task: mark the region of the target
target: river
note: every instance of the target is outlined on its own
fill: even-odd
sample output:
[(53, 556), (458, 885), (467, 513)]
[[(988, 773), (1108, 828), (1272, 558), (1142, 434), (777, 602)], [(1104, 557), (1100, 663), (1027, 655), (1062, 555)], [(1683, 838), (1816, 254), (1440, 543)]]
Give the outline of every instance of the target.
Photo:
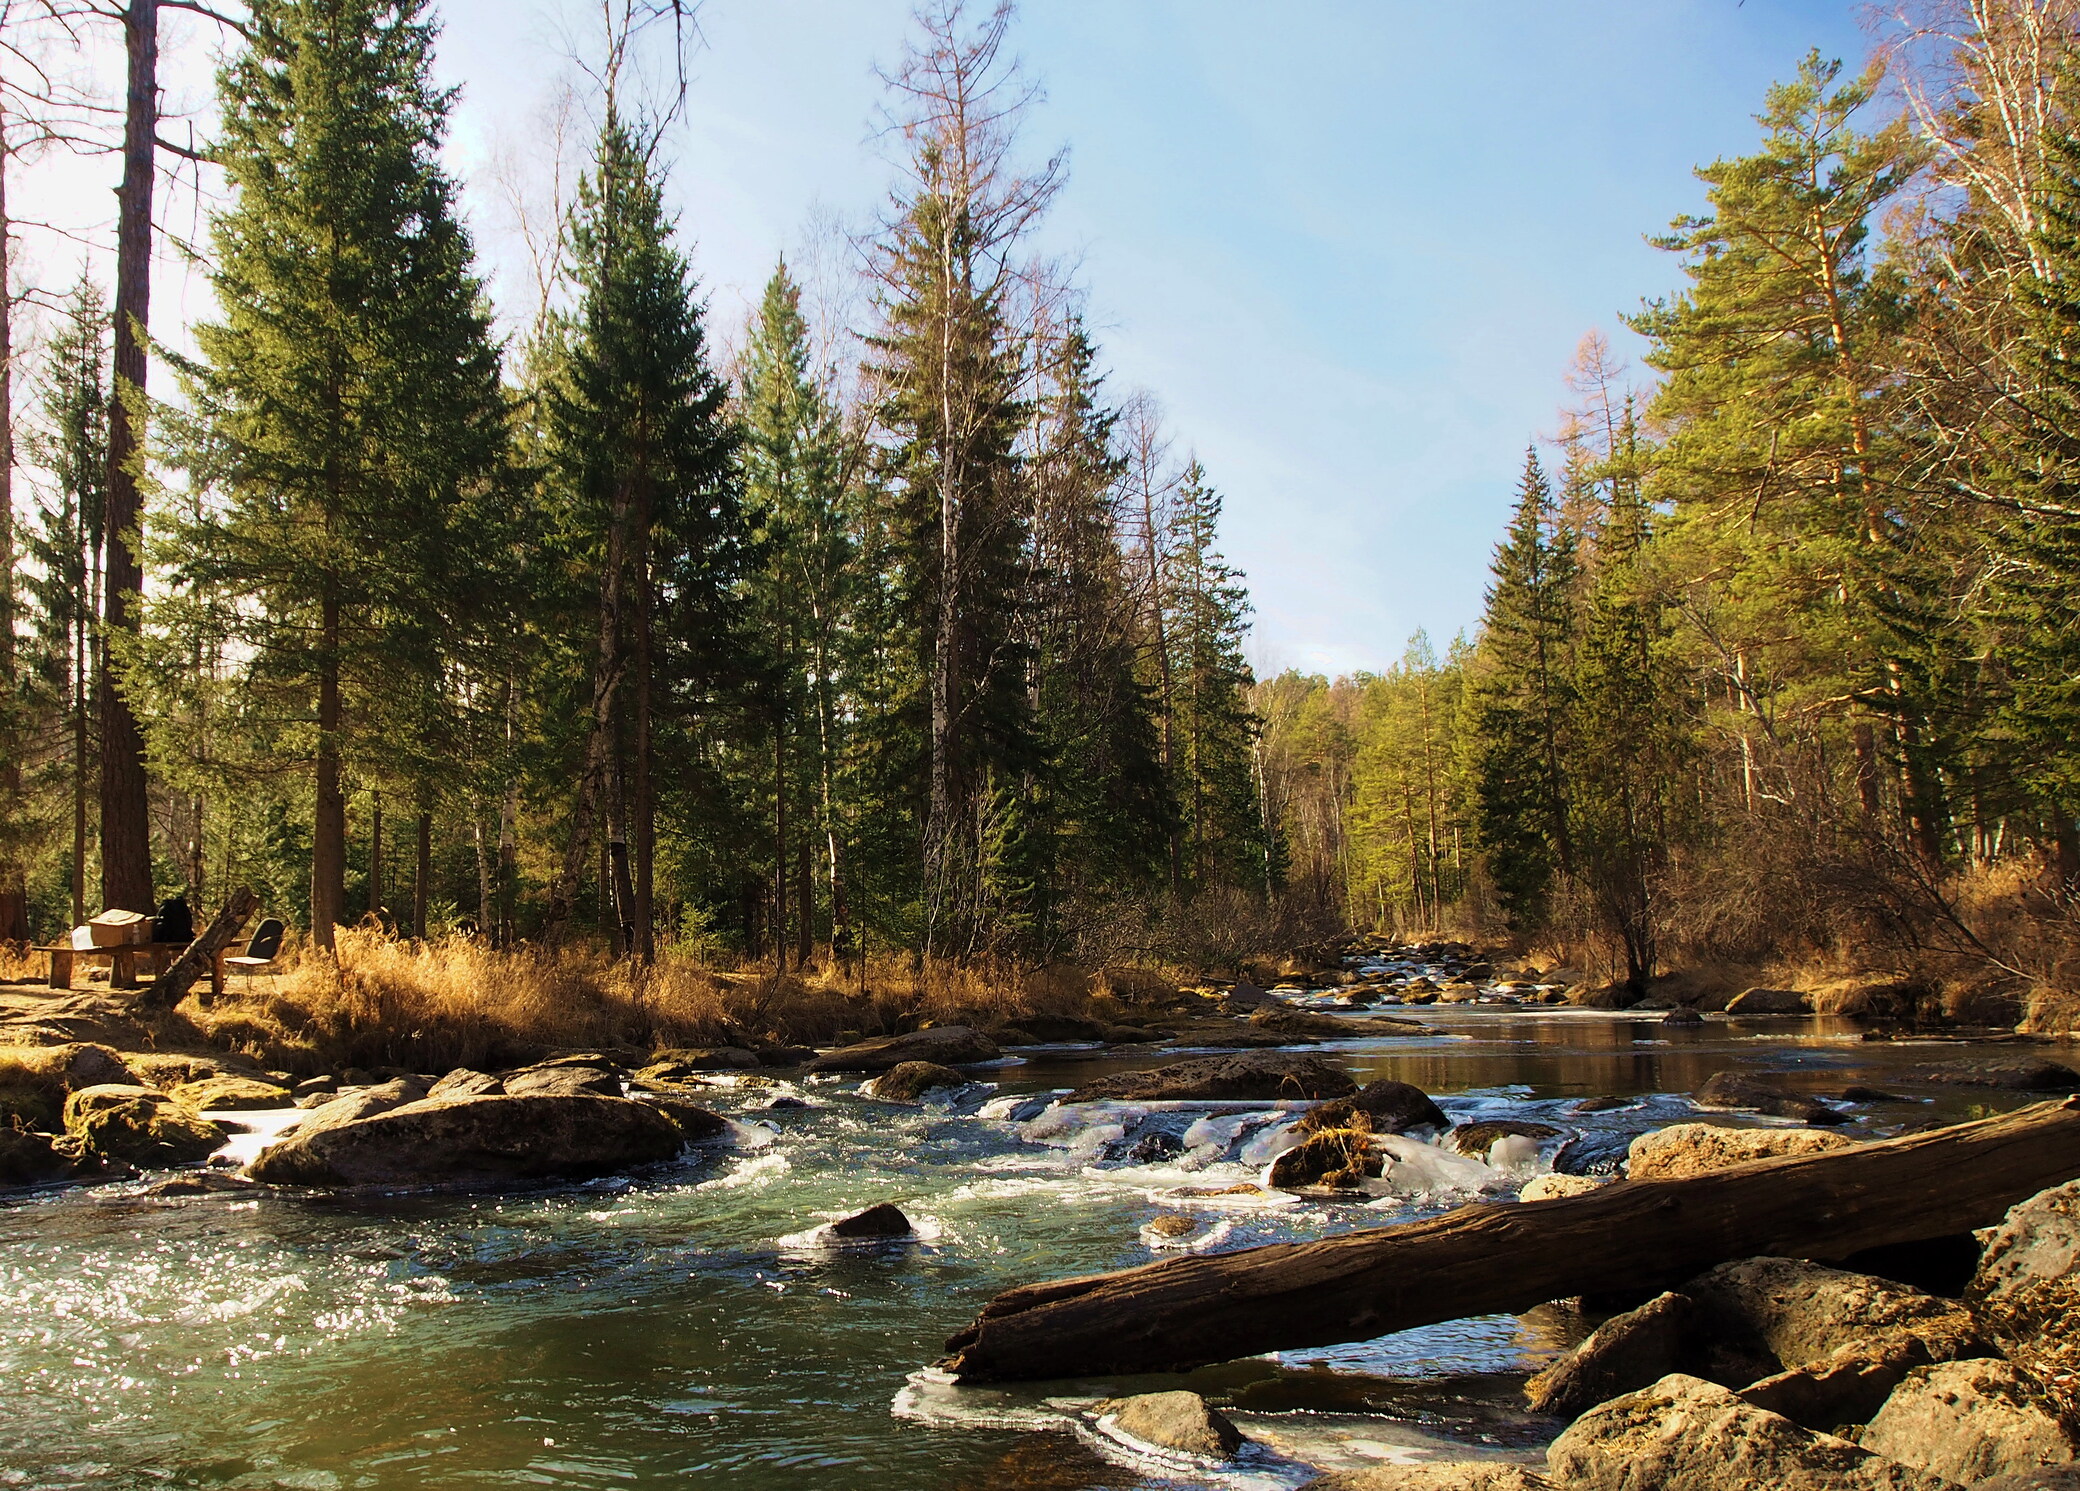
[[(914, 1375), (993, 1292), (1018, 1282), (1142, 1263), (1175, 1246), (1231, 1248), (1420, 1216), (1478, 1195), (1505, 1196), (1553, 1160), (1554, 1143), (1499, 1170), (1443, 1151), (1396, 1172), (1395, 1193), (1364, 1204), (1269, 1196), (1175, 1197), (1260, 1176), (1276, 1121), (1235, 1104), (1064, 1115), (1030, 1096), (1175, 1053), (1124, 1061), (1033, 1049), (951, 1107), (904, 1108), (861, 1099), (854, 1078), (718, 1090), (713, 1105), (741, 1121), (736, 1138), (657, 1173), (517, 1194), (335, 1198), (259, 1193), (149, 1199), (136, 1185), (17, 1194), (0, 1212), (0, 1487), (729, 1486), (734, 1491), (994, 1491), (1173, 1485), (1289, 1486), (1302, 1462), (1339, 1466), (1441, 1454), (1531, 1458), (1556, 1429), (1520, 1411), (1521, 1378), (1574, 1339), (1571, 1318), (1556, 1312), (1463, 1321), (1366, 1343), (1251, 1360), (1175, 1378), (994, 1390), (945, 1388)], [(1906, 1099), (1858, 1105), (1857, 1133), (1880, 1134), (2017, 1107), (2026, 1095), (1912, 1084), (1911, 1065), (1975, 1052), (1971, 1043), (1863, 1040), (1850, 1022), (1784, 1017), (1664, 1028), (1655, 1016), (1453, 1005), (1420, 1012), (1443, 1036), (1339, 1043), (1332, 1052), (1364, 1080), (1388, 1075), (1424, 1087), (1453, 1115), (1544, 1120), (1580, 1134), (1570, 1166), (1609, 1164), (1632, 1134), (1693, 1115), (1686, 1094), (1719, 1069), (1753, 1070), (1824, 1096), (1864, 1082)], [(1110, 1461), (1058, 1425), (1085, 1398), (1185, 1382), (1224, 1406), (1269, 1450), (1223, 1481)], [(919, 1224), (916, 1242), (832, 1246), (812, 1234), (818, 1223), (887, 1199)], [(1606, 1094), (1636, 1101), (1583, 1116), (1573, 1105)], [(1164, 1215), (1189, 1220), (1181, 1237), (1148, 1229)]]

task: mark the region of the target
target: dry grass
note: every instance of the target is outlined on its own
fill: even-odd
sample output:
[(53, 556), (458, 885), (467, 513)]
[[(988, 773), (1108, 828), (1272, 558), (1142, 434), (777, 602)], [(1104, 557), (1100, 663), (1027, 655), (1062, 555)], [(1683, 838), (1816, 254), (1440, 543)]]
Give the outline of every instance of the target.
[(1097, 982), (1081, 970), (1057, 966), (1023, 973), (974, 967), (913, 967), (896, 956), (871, 962), (863, 975), (812, 970), (805, 975), (711, 969), (668, 955), (646, 973), (590, 950), (499, 950), (456, 937), (425, 944), (398, 941), (368, 928), (342, 931), (335, 959), (308, 949), (297, 951), (285, 973), (207, 1004), (193, 999), (182, 1009), (213, 1043), (298, 1075), (362, 1068), (440, 1072), (461, 1066), (496, 1070), (556, 1052), (586, 1049), (633, 1055), (659, 1048), (761, 1043), (820, 1044), (936, 1024), (1000, 1025), (1029, 1012), (1116, 1014), (1115, 976), (1134, 986), (1165, 981), (1110, 973)]

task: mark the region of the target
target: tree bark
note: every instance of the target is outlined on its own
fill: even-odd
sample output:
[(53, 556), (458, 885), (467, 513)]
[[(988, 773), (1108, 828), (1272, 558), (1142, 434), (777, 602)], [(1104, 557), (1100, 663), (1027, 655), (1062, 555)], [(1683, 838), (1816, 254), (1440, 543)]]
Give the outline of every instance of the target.
[(416, 848), (412, 923), (414, 936), (423, 940), (428, 936), (428, 917), (431, 869), (431, 834), (432, 816), (430, 812), (422, 809), (417, 816), (416, 833)]
[(101, 804), (102, 897), (107, 907), (149, 912), (154, 909), (147, 787), (142, 732), (112, 668), (108, 640), (137, 629), (142, 601), (140, 472), (147, 369), (145, 336), (149, 320), (150, 268), (157, 115), (158, 0), (130, 0), (125, 16), (128, 73), (122, 181), (119, 191), (113, 367), (114, 393), (109, 409), (106, 491), (107, 577), (104, 643), (99, 686), (102, 767)]
[(1550, 1299), (1608, 1291), (1671, 1288), (1719, 1261), (1768, 1254), (1836, 1261), (1865, 1248), (1951, 1234), (1992, 1223), (2019, 1201), (2080, 1174), (2080, 1097), (1970, 1123), (1815, 1156), (1761, 1160), (1682, 1180), (1618, 1182), (1583, 1196), (1544, 1202), (1471, 1205), (1431, 1219), (1299, 1244), (1280, 1244), (1011, 1289), (990, 1300), (970, 1326), (947, 1342), (945, 1365), (963, 1382), (1028, 1380), (1182, 1370), (1268, 1351), (1349, 1342), (1468, 1316), (1520, 1312)]
[(330, 952), (335, 946), (335, 928), (344, 915), (345, 849), (345, 800), (341, 782), (341, 730), (343, 714), (339, 659), (341, 636), (340, 603), (329, 580), (321, 603), (318, 720), (312, 853), (311, 919), (314, 944)]
[[(5, 131), (6, 120), (0, 116), (0, 699), (12, 703), (17, 677), (14, 589), (15, 566), (12, 485), (15, 451), (12, 418), (12, 333), (11, 224), (6, 201), (6, 186), (12, 163)], [(0, 853), (0, 944), (28, 941), (24, 868), (11, 849)], [(12, 817), (22, 790), (19, 748), (12, 739), (0, 741), (0, 803)]]
[(652, 613), (653, 598), (648, 559), (649, 536), (648, 506), (645, 502), (637, 573), (636, 672), (633, 705), (634, 720), (633, 849), (635, 858), (632, 914), (634, 927), (632, 952), (639, 963), (647, 966), (655, 960), (654, 870), (655, 846), (654, 725), (652, 710), (653, 659)]
[(197, 980), (210, 972), (217, 955), (234, 944), (259, 903), (251, 888), (242, 886), (232, 892), (214, 920), (165, 973), (159, 976), (135, 1001), (138, 1008), (146, 1010), (170, 1010), (178, 1004)]
[(382, 840), (383, 818), (380, 791), (372, 793), (371, 838), (369, 856), (367, 896), (367, 913), (380, 919), (384, 907), (383, 882), (383, 844)]
[(786, 791), (784, 717), (776, 707), (773, 725), (775, 802), (774, 813), (774, 853), (772, 942), (776, 973), (785, 973), (787, 968), (788, 900), (788, 873), (786, 823)]

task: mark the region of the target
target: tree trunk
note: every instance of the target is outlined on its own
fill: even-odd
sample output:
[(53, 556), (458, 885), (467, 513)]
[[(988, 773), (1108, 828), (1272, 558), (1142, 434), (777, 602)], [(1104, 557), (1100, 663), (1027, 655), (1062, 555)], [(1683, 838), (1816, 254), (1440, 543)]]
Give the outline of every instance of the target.
[(339, 662), (341, 632), (340, 607), (335, 590), (329, 581), (321, 605), (317, 750), (312, 852), (311, 916), (313, 942), (327, 952), (335, 948), (335, 929), (344, 915), (346, 808), (341, 782), (341, 731), (343, 714)]
[[(142, 599), (140, 472), (147, 372), (146, 333), (149, 322), (150, 267), (157, 114), (158, 0), (131, 0), (125, 13), (128, 70), (123, 173), (119, 190), (113, 368), (115, 397), (110, 399), (104, 529), (108, 540), (104, 638), (137, 630)], [(105, 639), (100, 670), (102, 895), (106, 907), (149, 912), (154, 909), (147, 786), (141, 728), (114, 676)]]
[(134, 1002), (142, 1010), (170, 1010), (178, 1004), (197, 980), (210, 972), (217, 955), (237, 941), (247, 921), (258, 907), (258, 900), (250, 888), (242, 886), (232, 892), (214, 920), (165, 973), (159, 976)]
[(788, 901), (787, 884), (788, 880), (784, 722), (777, 706), (773, 724), (775, 801), (774, 814), (774, 854), (772, 940), (776, 973), (785, 973), (787, 966)]
[(633, 954), (641, 965), (653, 964), (656, 955), (654, 862), (655, 854), (654, 722), (652, 712), (653, 650), (651, 585), (647, 560), (648, 536), (646, 516), (641, 543), (644, 554), (637, 573), (636, 674), (634, 696), (634, 782), (633, 827), (635, 864), (633, 894)]
[(428, 917), (431, 871), (431, 836), (432, 816), (430, 812), (422, 809), (417, 816), (416, 831), (416, 845), (412, 924), (414, 937), (424, 940), (428, 934)]
[(1682, 1180), (1618, 1182), (1587, 1195), (1544, 1202), (1471, 1205), (1435, 1218), (1299, 1244), (1279, 1244), (1016, 1288), (999, 1294), (948, 1344), (945, 1365), (963, 1382), (1050, 1379), (1182, 1370), (1259, 1353), (1361, 1340), (1457, 1318), (1522, 1311), (1552, 1299), (1597, 1292), (1673, 1288), (1714, 1263), (1761, 1254), (1836, 1260), (1866, 1248), (1947, 1235), (1996, 1222), (2016, 1202), (2080, 1174), (2080, 1097), (1988, 1119), (1814, 1156), (1760, 1160)]
[[(15, 566), (12, 485), (15, 452), (12, 419), (12, 330), (11, 227), (5, 192), (12, 161), (7, 148), (5, 116), (0, 116), (0, 701), (11, 707), (17, 679), (14, 589)], [(25, 870), (10, 848), (0, 850), (0, 944), (27, 942), (29, 935), (26, 910)], [(19, 749), (12, 738), (0, 738), (0, 806), (12, 817), (17, 813), (22, 787)]]
[(1852, 725), (1852, 740), (1855, 762), (1855, 773), (1860, 811), (1866, 820), (1875, 821), (1881, 809), (1879, 777), (1874, 728), (1868, 720), (1859, 720)]
[(795, 962), (798, 970), (806, 968), (813, 957), (815, 930), (812, 845), (808, 833), (798, 836), (796, 848), (796, 886), (795, 897), (796, 915)]
[(372, 792), (372, 812), (367, 894), (367, 913), (380, 919), (384, 909), (383, 880), (383, 844), (382, 840), (383, 818), (380, 791)]

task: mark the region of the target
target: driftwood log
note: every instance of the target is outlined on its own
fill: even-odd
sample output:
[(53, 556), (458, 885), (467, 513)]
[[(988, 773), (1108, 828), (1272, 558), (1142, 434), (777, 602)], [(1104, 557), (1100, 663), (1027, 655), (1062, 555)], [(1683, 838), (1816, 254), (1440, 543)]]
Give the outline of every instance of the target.
[(1685, 1179), (1622, 1181), (1581, 1196), (1535, 1202), (1471, 1205), (1434, 1218), (1315, 1241), (1164, 1261), (1128, 1270), (1024, 1286), (1000, 1293), (947, 1346), (941, 1365), (963, 1382), (1029, 1380), (1183, 1370), (1269, 1351), (1349, 1342), (1468, 1316), (1520, 1312), (1548, 1300), (1590, 1293), (1671, 1288), (1718, 1262), (1759, 1254), (1838, 1260), (1865, 1248), (1951, 1235), (1996, 1222), (2015, 1203), (2080, 1174), (2080, 1096), (1992, 1118), (1813, 1156), (1764, 1159)]
[(236, 942), (259, 903), (251, 888), (242, 886), (233, 891), (213, 921), (159, 977), (137, 997), (136, 1004), (142, 1010), (172, 1010), (199, 979), (212, 973), (217, 957)]

